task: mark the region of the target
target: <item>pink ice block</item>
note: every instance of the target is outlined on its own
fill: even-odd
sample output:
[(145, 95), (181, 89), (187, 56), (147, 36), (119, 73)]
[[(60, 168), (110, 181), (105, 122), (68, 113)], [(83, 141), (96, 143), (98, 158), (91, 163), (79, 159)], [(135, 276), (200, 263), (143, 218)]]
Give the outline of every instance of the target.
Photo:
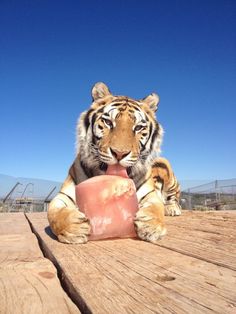
[[(92, 230), (89, 240), (95, 240), (120, 237), (119, 238), (135, 237), (136, 235), (133, 219), (138, 209), (138, 202), (134, 182), (128, 178), (126, 171), (124, 173), (123, 167), (119, 168), (114, 166), (109, 168), (107, 173), (116, 174), (116, 175), (102, 175), (91, 178), (81, 183), (76, 186), (76, 199), (79, 209), (89, 218)], [(117, 175), (122, 175), (123, 177)]]

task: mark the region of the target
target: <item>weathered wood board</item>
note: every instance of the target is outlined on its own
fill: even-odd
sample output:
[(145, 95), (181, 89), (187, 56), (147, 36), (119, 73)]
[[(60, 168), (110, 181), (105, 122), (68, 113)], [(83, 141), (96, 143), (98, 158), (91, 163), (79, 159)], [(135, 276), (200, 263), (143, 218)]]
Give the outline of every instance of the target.
[(0, 214), (0, 306), (0, 314), (23, 314), (68, 313), (81, 313), (76, 306), (64, 291), (57, 276), (57, 271), (54, 265), (48, 259), (44, 258), (43, 254), (39, 247), (37, 238), (31, 231), (28, 221), (23, 213), (15, 214)]
[(235, 270), (236, 270), (236, 212), (212, 212), (185, 212), (181, 217), (166, 217), (168, 236), (165, 237), (157, 244), (163, 247), (200, 259)]
[[(96, 313), (214, 313), (236, 313), (236, 288), (235, 255), (234, 246), (236, 237), (232, 238), (226, 234), (220, 241), (227, 246), (222, 250), (215, 238), (208, 238), (204, 240), (205, 231), (196, 229), (199, 225), (194, 228), (177, 227), (178, 222), (185, 224), (184, 217), (167, 217), (168, 236), (157, 245), (131, 239), (125, 239), (89, 242), (85, 245), (68, 245), (59, 243), (50, 231), (45, 212), (36, 214), (26, 214), (41, 243), (44, 252), (57, 266), (67, 289), (80, 306), (82, 311)], [(197, 223), (201, 225), (201, 218), (197, 218)], [(216, 254), (216, 263), (214, 258)]]
[(27, 233), (32, 234), (32, 232), (26, 218), (25, 217), (24, 213), (0, 213), (0, 235), (7, 234), (25, 234)]

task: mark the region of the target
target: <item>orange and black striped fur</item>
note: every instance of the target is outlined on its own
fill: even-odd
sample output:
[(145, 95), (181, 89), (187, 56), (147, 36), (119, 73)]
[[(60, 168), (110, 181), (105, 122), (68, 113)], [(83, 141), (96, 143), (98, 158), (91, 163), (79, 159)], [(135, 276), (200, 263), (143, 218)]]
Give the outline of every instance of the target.
[(134, 223), (139, 238), (154, 243), (166, 233), (164, 222), (164, 214), (171, 215), (181, 215), (179, 203), (180, 188), (169, 163), (166, 159), (158, 157), (163, 133), (163, 129), (154, 116), (160, 99), (154, 93), (141, 100), (136, 100), (126, 97), (112, 95), (105, 83), (97, 83), (92, 90), (93, 101), (89, 110), (82, 113), (78, 121), (77, 130), (77, 156), (69, 171), (68, 175), (59, 192), (49, 205), (48, 218), (52, 230), (61, 242), (70, 243), (86, 243), (90, 232), (89, 220), (80, 211), (75, 202), (75, 185), (91, 177), (104, 174), (108, 164), (118, 163), (127, 168), (128, 176), (134, 180), (136, 186), (139, 203), (139, 209), (136, 215)]

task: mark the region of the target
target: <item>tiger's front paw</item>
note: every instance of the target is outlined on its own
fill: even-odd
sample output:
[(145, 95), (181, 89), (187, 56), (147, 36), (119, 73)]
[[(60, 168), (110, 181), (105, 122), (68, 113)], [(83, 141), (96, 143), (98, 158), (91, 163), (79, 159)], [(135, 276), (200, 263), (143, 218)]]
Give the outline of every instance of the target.
[(181, 214), (181, 206), (176, 202), (171, 204), (166, 204), (165, 207), (165, 215), (168, 216), (180, 216)]
[(56, 214), (51, 220), (49, 216), (50, 225), (55, 235), (57, 235), (59, 241), (64, 243), (79, 244), (87, 243), (89, 234), (90, 234), (91, 228), (89, 221), (82, 212), (76, 209), (63, 208), (58, 212)]
[(154, 217), (145, 213), (146, 212), (139, 211), (136, 216), (134, 220), (135, 227), (138, 237), (143, 240), (150, 242), (155, 243), (160, 239), (166, 234), (166, 229), (162, 221), (156, 217)]

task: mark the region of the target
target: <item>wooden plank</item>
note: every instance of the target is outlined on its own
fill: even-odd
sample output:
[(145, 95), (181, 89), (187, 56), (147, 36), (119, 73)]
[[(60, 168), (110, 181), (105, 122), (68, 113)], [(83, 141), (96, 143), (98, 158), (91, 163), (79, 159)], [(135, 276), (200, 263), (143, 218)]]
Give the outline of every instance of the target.
[(18, 234), (0, 235), (0, 263), (1, 267), (5, 266), (19, 263), (24, 262), (34, 262), (44, 258), (42, 253), (38, 245), (38, 241), (33, 233), (28, 233), (24, 234)]
[(46, 313), (81, 313), (64, 291), (57, 276), (57, 271), (53, 264), (47, 259), (43, 255), (38, 245), (38, 242), (35, 236), (31, 231), (29, 224), (23, 213), (19, 214), (0, 214), (0, 229), (3, 231), (0, 237), (0, 313), (14, 314), (37, 313), (43, 314)]
[(209, 212), (205, 213), (199, 212), (185, 212), (181, 217), (166, 217), (168, 236), (164, 237), (157, 245), (163, 247), (191, 256), (235, 270), (236, 270), (236, 233), (232, 226), (236, 220), (236, 212), (232, 211), (230, 212)]
[[(98, 248), (93, 250), (97, 260), (99, 255), (108, 255), (117, 258), (120, 254), (122, 257), (118, 260), (132, 271), (143, 276), (148, 279), (182, 295), (192, 301), (202, 305), (216, 312), (222, 313), (226, 310), (232, 309), (236, 310), (236, 291), (231, 289), (236, 285), (236, 274), (230, 270), (197, 260), (187, 256), (161, 248), (154, 252), (153, 245), (148, 245), (143, 242), (128, 240), (130, 242), (124, 247), (123, 243), (119, 240), (112, 244), (107, 241), (101, 242), (93, 242)], [(103, 265), (108, 263), (104, 257)], [(168, 290), (166, 297), (169, 298)]]
[(188, 221), (195, 221), (204, 220), (209, 222), (210, 221), (236, 221), (236, 210), (226, 211), (188, 211), (184, 210), (180, 216), (173, 216), (175, 217), (169, 216), (165, 216), (166, 220), (170, 223), (173, 219), (177, 219), (179, 221), (183, 220), (188, 219)]
[[(188, 256), (184, 256), (176, 252), (161, 248), (157, 248), (155, 252), (155, 258), (150, 265), (150, 257), (153, 253), (153, 245), (146, 246), (146, 243), (130, 239), (128, 246), (124, 247), (120, 241), (114, 241), (112, 247), (108, 242), (92, 242), (102, 250), (108, 251), (112, 254), (118, 254), (118, 250), (128, 262), (138, 261), (138, 265), (152, 272), (152, 267), (154, 272), (156, 268), (162, 268), (158, 271), (166, 271), (170, 272), (169, 277), (174, 279), (177, 274), (186, 279), (191, 278), (192, 283), (190, 283), (186, 288), (196, 290), (196, 285), (199, 285), (199, 289), (207, 290), (205, 283), (209, 284), (211, 292), (229, 299), (230, 300), (236, 300), (236, 293), (232, 289), (236, 282), (236, 272), (210, 263), (202, 262), (202, 261)], [(145, 263), (141, 262), (145, 259)], [(200, 286), (204, 284), (204, 288)], [(141, 250), (143, 253), (139, 254)], [(158, 276), (156, 280), (159, 280)]]
[[(190, 216), (194, 219), (198, 218), (199, 217), (204, 217), (208, 216), (208, 219), (213, 219), (218, 217), (223, 218), (231, 218), (236, 219), (236, 211), (234, 210), (209, 210), (205, 211), (197, 210), (182, 210), (182, 217), (185, 216)], [(180, 215), (179, 217), (181, 217)]]
[(42, 252), (39, 247), (37, 239), (32, 232), (29, 224), (24, 214), (22, 213), (8, 213), (4, 214), (0, 214), (0, 263), (1, 267), (2, 267), (23, 262), (29, 262), (38, 260), (44, 258)]
[(32, 313), (36, 314), (55, 313), (80, 313), (78, 309), (68, 297), (61, 287), (55, 268), (49, 260), (45, 259), (41, 259), (34, 262), (23, 262), (8, 266), (0, 267), (0, 313), (15, 314), (19, 314)]
[(38, 236), (46, 253), (58, 266), (68, 288), (86, 310), (90, 310), (95, 313), (213, 313), (236, 313), (236, 294), (232, 287), (236, 285), (236, 277), (234, 271), (158, 246), (138, 240), (127, 239), (90, 242), (85, 245), (68, 245), (59, 243), (46, 227), (48, 224), (45, 213), (39, 214), (27, 214), (34, 231)]
[(197, 221), (189, 220), (185, 218), (185, 220), (175, 219), (178, 217), (173, 217), (173, 219), (168, 218), (167, 225), (170, 226), (174, 226), (188, 230), (193, 230), (205, 232), (215, 234), (221, 235), (229, 237), (236, 237), (236, 231), (235, 227), (236, 223), (233, 221), (227, 221), (227, 223), (224, 222), (222, 225), (222, 221), (209, 221), (211, 220)]
[(17, 234), (28, 233), (32, 233), (29, 225), (25, 217), (24, 213), (0, 213), (0, 235), (5, 234)]
[(207, 231), (207, 232), (211, 231), (217, 234), (223, 234), (227, 235), (230, 233), (236, 234), (235, 226), (236, 220), (236, 209), (235, 211), (231, 211), (223, 212), (225, 211), (217, 212), (206, 212), (188, 211), (184, 211), (183, 214), (184, 215), (172, 217), (166, 216), (165, 218), (168, 225), (175, 225), (182, 226), (188, 229), (200, 230)]

